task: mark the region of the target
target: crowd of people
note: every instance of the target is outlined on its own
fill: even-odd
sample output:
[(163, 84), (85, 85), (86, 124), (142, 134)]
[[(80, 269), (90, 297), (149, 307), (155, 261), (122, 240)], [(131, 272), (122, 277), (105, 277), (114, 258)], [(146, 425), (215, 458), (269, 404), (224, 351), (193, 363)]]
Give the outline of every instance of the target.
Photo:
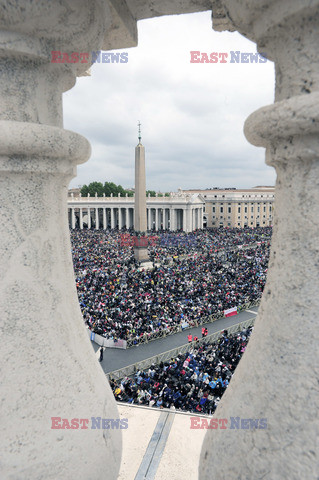
[(173, 333), (182, 326), (195, 326), (199, 320), (229, 308), (258, 300), (261, 296), (265, 284), (268, 262), (271, 227), (250, 229), (238, 229), (224, 228), (209, 230), (201, 230), (188, 234), (181, 232), (158, 232), (152, 235), (153, 239), (149, 243), (149, 256), (154, 265), (153, 270), (141, 270), (135, 259), (132, 243), (127, 241), (127, 236), (133, 236), (132, 232), (93, 230), (71, 230), (72, 253), (79, 301), (84, 319), (90, 329), (106, 338), (137, 341), (144, 335), (152, 336), (163, 330), (167, 333)]
[(229, 383), (239, 361), (246, 348), (252, 330), (250, 326), (249, 328), (233, 335), (229, 335), (225, 329), (217, 343), (213, 344), (204, 343), (191, 349), (185, 354), (181, 354), (167, 362), (156, 365), (152, 364), (148, 370), (137, 372), (133, 378), (125, 377), (120, 381), (110, 380), (110, 384), (117, 401), (125, 402), (154, 407), (175, 409), (212, 415)]

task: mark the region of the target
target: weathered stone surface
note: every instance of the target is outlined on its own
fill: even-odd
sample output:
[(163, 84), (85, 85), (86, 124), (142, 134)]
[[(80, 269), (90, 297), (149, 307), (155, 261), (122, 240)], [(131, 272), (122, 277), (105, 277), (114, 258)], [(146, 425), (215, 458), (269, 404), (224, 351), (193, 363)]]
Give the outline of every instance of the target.
[[(1, 23), (0, 43), (1, 55), (0, 100), (2, 107), (0, 118), (0, 199), (1, 211), (0, 234), (0, 280), (2, 351), (1, 375), (2, 383), (1, 408), (1, 478), (19, 479), (116, 478), (120, 461), (120, 432), (115, 430), (91, 430), (91, 416), (114, 418), (118, 416), (114, 399), (88, 339), (78, 304), (73, 273), (68, 229), (66, 200), (68, 183), (76, 172), (76, 165), (87, 160), (90, 154), (90, 144), (81, 136), (62, 129), (62, 93), (74, 85), (76, 75), (87, 69), (88, 64), (51, 64), (51, 50), (86, 52), (100, 47), (109, 24), (107, 3), (99, 1), (24, 1), (18, 2), (0, 2)], [(72, 430), (51, 430), (51, 417), (90, 419), (88, 429)]]
[(267, 282), (252, 337), (234, 377), (215, 414), (219, 418), (267, 418), (267, 429), (251, 431), (247, 430), (221, 430), (208, 432), (203, 446), (200, 465), (200, 478), (211, 478), (211, 471), (219, 479), (312, 479), (318, 476), (318, 451), (317, 442), (319, 426), (318, 417), (318, 335), (317, 318), (319, 306), (318, 285), (319, 250), (319, 215), (318, 76), (318, 55), (317, 50), (319, 7), (319, 1), (270, 2), (232, 1), (224, 0), (223, 4), (236, 29), (258, 43), (258, 49), (276, 62), (276, 92), (274, 105), (262, 108), (247, 118), (244, 132), (251, 143), (266, 147), (266, 162), (275, 167), (277, 172), (274, 231)]

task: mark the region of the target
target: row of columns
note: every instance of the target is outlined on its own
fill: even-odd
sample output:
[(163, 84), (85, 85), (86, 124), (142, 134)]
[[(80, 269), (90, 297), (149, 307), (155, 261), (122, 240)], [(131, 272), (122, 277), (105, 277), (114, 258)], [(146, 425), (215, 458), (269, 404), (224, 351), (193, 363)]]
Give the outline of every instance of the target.
[[(129, 228), (134, 227), (134, 208), (112, 207), (69, 207), (70, 213), (70, 225), (73, 230), (78, 226), (82, 230), (84, 227), (84, 218), (87, 214), (87, 228), (91, 229), (93, 225), (91, 212), (93, 211), (94, 226), (98, 231), (100, 224), (105, 231), (108, 227), (120, 229), (124, 227)], [(171, 231), (181, 230), (188, 232), (203, 228), (203, 208), (194, 208), (188, 209), (186, 208), (178, 209), (170, 207), (168, 208), (147, 208), (147, 230), (156, 230), (167, 229)], [(100, 221), (100, 208), (102, 211), (102, 224)], [(78, 219), (75, 211), (78, 210)]]

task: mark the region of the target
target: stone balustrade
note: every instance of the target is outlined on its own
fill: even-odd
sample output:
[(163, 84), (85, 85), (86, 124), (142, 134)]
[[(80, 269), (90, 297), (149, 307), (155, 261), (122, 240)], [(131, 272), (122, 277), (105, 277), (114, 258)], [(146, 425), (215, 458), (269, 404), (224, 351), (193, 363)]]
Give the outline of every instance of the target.
[(3, 456), (0, 477), (13, 479), (28, 478), (116, 478), (120, 463), (121, 445), (118, 430), (51, 430), (51, 416), (89, 419), (92, 414), (106, 418), (118, 417), (114, 399), (94, 356), (84, 328), (77, 300), (72, 268), (66, 204), (67, 186), (76, 173), (76, 165), (90, 158), (90, 146), (83, 137), (63, 129), (62, 93), (75, 85), (76, 76), (85, 74), (89, 63), (51, 64), (51, 51), (73, 52), (122, 47), (136, 44), (136, 20), (162, 15), (187, 13), (212, 9), (216, 30), (236, 30), (257, 44), (258, 50), (275, 63), (276, 77), (275, 103), (252, 114), (245, 123), (245, 134), (252, 144), (266, 148), (266, 161), (277, 170), (274, 231), (268, 278), (252, 337), (235, 375), (216, 412), (216, 417), (267, 418), (267, 429), (254, 431), (215, 430), (208, 433), (203, 446), (199, 474), (200, 479), (210, 479), (212, 474), (220, 480), (236, 478), (277, 480), (282, 478), (312, 480), (318, 473), (318, 451), (315, 447), (318, 434), (318, 385), (317, 381), (319, 288), (318, 267), (319, 243), (319, 198), (318, 95), (319, 87), (318, 36), (319, 0), (166, 0), (162, 1), (54, 0), (46, 2), (0, 0), (1, 23), (0, 132), (1, 273), (0, 288), (3, 333), (1, 374), (3, 387), (1, 444)]

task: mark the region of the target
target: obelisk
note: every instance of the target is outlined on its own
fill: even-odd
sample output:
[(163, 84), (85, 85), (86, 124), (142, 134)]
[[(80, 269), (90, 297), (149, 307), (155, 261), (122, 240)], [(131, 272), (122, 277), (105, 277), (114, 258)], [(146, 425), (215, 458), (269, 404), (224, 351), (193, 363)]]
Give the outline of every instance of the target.
[(139, 262), (149, 262), (149, 259), (147, 247), (147, 223), (146, 200), (146, 186), (145, 163), (145, 151), (144, 147), (141, 143), (141, 124), (139, 123), (138, 138), (139, 142), (135, 149), (135, 195), (134, 218), (134, 229), (136, 234), (134, 251), (136, 260)]

